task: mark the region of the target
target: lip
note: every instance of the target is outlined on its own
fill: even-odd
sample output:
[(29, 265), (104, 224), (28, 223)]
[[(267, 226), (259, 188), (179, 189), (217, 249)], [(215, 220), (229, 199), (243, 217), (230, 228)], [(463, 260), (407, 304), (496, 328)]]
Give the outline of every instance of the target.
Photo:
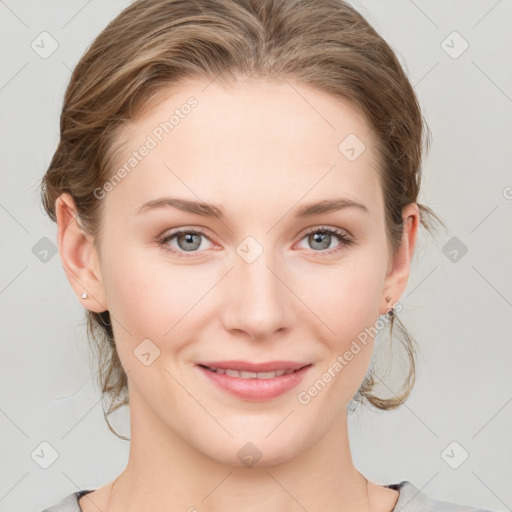
[[(289, 361), (276, 361), (258, 364), (239, 361), (223, 361), (219, 362), (200, 363), (196, 365), (200, 372), (204, 375), (219, 388), (239, 398), (251, 401), (263, 401), (278, 397), (288, 391), (295, 387), (301, 382), (305, 375), (313, 365), (306, 363), (300, 363)], [(221, 369), (231, 369), (241, 371), (259, 372), (283, 370), (294, 370), (293, 373), (283, 375), (268, 379), (262, 379), (254, 378), (246, 379), (217, 373), (205, 367), (206, 366)]]
[(237, 360), (230, 360), (228, 361), (201, 361), (196, 364), (206, 366), (216, 369), (230, 369), (239, 371), (260, 372), (266, 372), (284, 370), (298, 370), (303, 367), (311, 364), (307, 362), (286, 361), (284, 360), (271, 361), (259, 363), (252, 363), (247, 361)]

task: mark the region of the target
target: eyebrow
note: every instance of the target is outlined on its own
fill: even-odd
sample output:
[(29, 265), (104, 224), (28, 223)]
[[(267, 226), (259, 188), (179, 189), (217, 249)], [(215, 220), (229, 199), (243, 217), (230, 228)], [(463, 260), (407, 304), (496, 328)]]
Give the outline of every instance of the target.
[[(167, 207), (172, 207), (190, 213), (206, 217), (216, 217), (220, 219), (224, 219), (223, 209), (213, 204), (197, 201), (193, 201), (170, 197), (163, 197), (158, 199), (152, 200), (144, 204), (137, 209), (137, 214), (150, 210)], [(293, 216), (297, 218), (303, 218), (312, 216), (341, 210), (345, 208), (353, 207), (369, 214), (368, 208), (364, 205), (355, 201), (345, 198), (337, 198), (335, 199), (323, 200), (316, 202), (305, 204), (294, 210)]]

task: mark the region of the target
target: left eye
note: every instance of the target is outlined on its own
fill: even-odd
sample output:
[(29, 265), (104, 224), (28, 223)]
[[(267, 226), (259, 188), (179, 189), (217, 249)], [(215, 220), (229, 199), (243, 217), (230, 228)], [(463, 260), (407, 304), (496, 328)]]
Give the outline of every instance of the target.
[[(308, 245), (318, 252), (330, 254), (334, 253), (342, 249), (346, 245), (352, 244), (353, 242), (343, 231), (327, 227), (316, 228), (307, 232), (301, 240), (307, 240)], [(339, 243), (333, 250), (331, 246), (332, 239), (337, 239)], [(327, 251), (324, 249), (332, 249)]]

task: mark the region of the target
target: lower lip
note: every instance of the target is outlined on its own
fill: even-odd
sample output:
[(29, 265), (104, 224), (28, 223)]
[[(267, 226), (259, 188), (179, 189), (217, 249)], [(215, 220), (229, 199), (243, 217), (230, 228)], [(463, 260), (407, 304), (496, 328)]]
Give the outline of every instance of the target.
[(308, 365), (292, 373), (268, 379), (259, 379), (255, 378), (247, 379), (240, 378), (218, 373), (207, 369), (201, 366), (197, 366), (205, 375), (219, 387), (237, 397), (254, 401), (262, 401), (271, 399), (277, 397), (298, 385), (312, 365)]

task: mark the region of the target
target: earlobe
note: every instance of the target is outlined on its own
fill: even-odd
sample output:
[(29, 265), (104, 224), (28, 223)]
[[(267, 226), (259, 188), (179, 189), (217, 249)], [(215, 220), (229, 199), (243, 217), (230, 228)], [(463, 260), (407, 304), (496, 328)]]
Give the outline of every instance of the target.
[[(391, 263), (391, 268), (384, 282), (383, 297), (392, 297), (392, 303), (397, 302), (404, 292), (408, 282), (410, 271), (410, 267), (416, 242), (417, 232), (419, 221), (419, 210), (416, 203), (411, 203), (404, 208), (402, 216), (404, 223), (401, 245), (397, 250)], [(384, 305), (382, 306), (381, 315), (389, 312), (390, 306), (383, 301)]]
[(79, 299), (86, 308), (94, 312), (102, 312), (108, 310), (99, 264), (98, 255), (92, 239), (81, 226), (74, 201), (69, 193), (63, 193), (57, 199), (55, 205), (58, 229), (58, 247), (63, 267), (69, 282)]

